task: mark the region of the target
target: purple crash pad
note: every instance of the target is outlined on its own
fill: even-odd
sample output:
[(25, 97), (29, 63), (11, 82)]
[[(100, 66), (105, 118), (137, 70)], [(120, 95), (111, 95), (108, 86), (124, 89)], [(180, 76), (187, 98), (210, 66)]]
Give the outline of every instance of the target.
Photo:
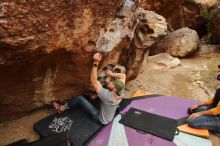
[(128, 127), (126, 126), (125, 125), (125, 130), (126, 132), (129, 145), (130, 146), (176, 146), (176, 144), (172, 142), (158, 137), (150, 134), (142, 134), (135, 131), (137, 130)]
[(108, 145), (108, 141), (109, 139), (112, 126), (112, 123), (109, 124), (100, 131), (94, 138), (94, 139), (91, 140), (87, 146), (106, 146)]
[[(113, 124), (112, 122), (102, 129), (102, 131), (97, 134), (89, 143), (87, 146), (109, 146), (107, 145), (116, 146), (155, 146), (176, 146), (176, 144), (170, 141), (154, 136), (150, 134), (146, 134), (144, 133), (138, 132), (134, 129), (128, 127), (121, 124), (116, 121), (120, 126), (123, 126), (125, 133), (126, 140), (127, 142), (120, 143), (115, 142), (117, 138), (115, 138), (112, 140), (116, 143), (110, 144), (109, 144), (111, 132), (113, 131)], [(119, 119), (120, 121), (121, 117), (119, 117), (118, 121)], [(122, 115), (117, 115), (120, 116), (121, 116)], [(117, 126), (116, 128), (118, 128)], [(121, 138), (120, 136), (119, 138)]]
[(148, 112), (160, 115), (166, 117), (178, 120), (179, 119), (183, 118), (188, 116), (187, 111), (188, 108), (192, 106), (191, 105), (200, 103), (200, 101), (197, 101), (189, 99), (184, 99), (176, 97), (170, 96), (157, 96), (159, 97), (148, 98), (144, 99), (134, 100), (122, 111), (121, 112), (122, 114), (128, 111), (131, 107)]

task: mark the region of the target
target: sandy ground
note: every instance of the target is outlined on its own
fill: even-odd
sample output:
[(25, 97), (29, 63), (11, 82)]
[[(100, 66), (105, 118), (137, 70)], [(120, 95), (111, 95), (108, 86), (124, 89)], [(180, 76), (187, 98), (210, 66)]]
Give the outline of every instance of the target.
[[(216, 80), (217, 74), (220, 73), (220, 70), (218, 70), (217, 65), (220, 64), (220, 53), (212, 53), (203, 55), (188, 59), (181, 59), (181, 65), (171, 69), (165, 68), (158, 68), (157, 66), (153, 67), (146, 63), (144, 66), (143, 72), (137, 77), (137, 79), (130, 82), (126, 85), (127, 91), (127, 95), (130, 96), (138, 89), (141, 89), (150, 93), (156, 93), (164, 95), (168, 95), (177, 96), (183, 98), (196, 99), (194, 100), (206, 101), (209, 97), (213, 97), (215, 91), (216, 85), (220, 85), (220, 81)], [(220, 137), (216, 136), (211, 133), (209, 138), (212, 142), (213, 146), (219, 146), (220, 142)]]
[[(220, 82), (216, 80), (216, 77), (219, 72), (216, 65), (220, 64), (220, 53), (209, 53), (211, 54), (202, 55), (195, 57), (181, 60), (181, 65), (171, 69), (165, 68), (156, 68), (149, 67), (148, 63), (144, 64), (142, 72), (136, 79), (127, 83), (126, 90), (126, 94), (129, 98), (137, 89), (141, 89), (151, 93), (155, 93), (167, 95), (178, 96), (182, 98), (186, 98), (195, 99), (199, 100), (204, 101), (214, 93), (215, 88), (217, 84), (220, 84)], [(0, 124), (0, 146), (16, 141), (20, 139), (25, 138), (29, 141), (33, 141), (38, 139), (38, 135), (33, 131), (33, 124), (44, 117), (56, 111), (49, 108), (44, 108), (19, 119), (12, 121), (5, 122)], [(211, 134), (210, 139), (213, 143), (213, 146), (219, 146), (220, 141), (220, 137)]]

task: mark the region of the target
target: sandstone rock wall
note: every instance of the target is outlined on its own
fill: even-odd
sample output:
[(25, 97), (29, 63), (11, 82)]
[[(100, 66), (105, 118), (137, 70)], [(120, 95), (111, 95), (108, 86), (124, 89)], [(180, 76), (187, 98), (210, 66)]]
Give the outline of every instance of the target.
[(196, 30), (200, 37), (201, 36), (205, 34), (206, 34), (206, 23), (204, 19), (200, 16), (200, 11), (202, 7), (201, 7), (200, 3), (192, 2), (194, 1), (182, 0), (146, 0), (144, 1), (142, 0), (140, 4), (140, 6), (147, 10), (150, 10), (155, 11), (159, 14), (165, 17), (169, 26), (169, 27), (171, 30), (172, 31), (182, 28), (187, 27)]
[(103, 52), (104, 58), (100, 66), (100, 70), (109, 64), (120, 64), (126, 67), (129, 80), (137, 76), (142, 65), (148, 47), (156, 42), (162, 36), (166, 34), (167, 24), (165, 19), (154, 12), (137, 9), (141, 2), (137, 0), (114, 1), (100, 0), (42, 0), (21, 0), (17, 1), (3, 0), (0, 3), (0, 121), (8, 120), (22, 115), (34, 109), (42, 106), (46, 104), (50, 104), (52, 100), (62, 100), (71, 98), (77, 95), (82, 95), (89, 92), (90, 86), (90, 75), (93, 52)]
[(106, 26), (114, 20), (118, 9), (123, 5), (123, 1), (93, 0), (32, 0), (21, 0), (17, 1), (5, 0), (1, 0), (0, 3), (0, 121), (11, 119), (43, 105), (55, 99), (63, 99), (70, 98), (75, 95), (79, 95), (87, 91), (89, 84), (89, 80), (91, 57), (95, 49), (97, 39), (100, 34), (100, 30), (104, 30)]
[(93, 54), (98, 51), (103, 53), (104, 57), (100, 67), (102, 69), (109, 64), (119, 64), (126, 67), (128, 80), (134, 79), (138, 74), (149, 51), (149, 47), (159, 40), (162, 36), (166, 35), (167, 26), (167, 22), (172, 31), (180, 28), (187, 27), (194, 29), (201, 35), (205, 34), (203, 33), (205, 22), (199, 15), (200, 7), (191, 3), (180, 0), (113, 0), (109, 1), (105, 0), (21, 0), (17, 1), (5, 0), (1, 0), (0, 3), (0, 121), (11, 119), (24, 114), (34, 109), (50, 103), (53, 100), (62, 100), (72, 98), (73, 96), (85, 94), (90, 89), (89, 76), (91, 68), (91, 59)]

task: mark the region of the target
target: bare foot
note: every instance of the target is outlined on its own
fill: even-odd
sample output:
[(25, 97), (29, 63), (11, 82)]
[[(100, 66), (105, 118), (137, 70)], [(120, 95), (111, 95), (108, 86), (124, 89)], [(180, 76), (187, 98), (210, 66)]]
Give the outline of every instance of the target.
[(60, 113), (61, 112), (65, 111), (66, 110), (66, 106), (64, 105), (59, 104), (57, 101), (53, 101), (53, 103), (52, 103), (54, 108)]
[(67, 109), (65, 105), (61, 105), (60, 110), (61, 111), (63, 112), (64, 111)]

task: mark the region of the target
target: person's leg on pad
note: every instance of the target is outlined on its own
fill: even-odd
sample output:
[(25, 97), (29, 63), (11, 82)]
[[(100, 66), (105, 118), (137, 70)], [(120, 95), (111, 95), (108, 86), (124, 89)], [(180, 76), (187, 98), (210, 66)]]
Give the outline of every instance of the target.
[(194, 110), (195, 113), (198, 112), (209, 110), (207, 109), (210, 107), (206, 106), (201, 106), (195, 109)]
[(53, 102), (53, 104), (55, 108), (56, 109), (61, 112), (66, 111), (64, 110), (70, 109), (76, 106), (77, 105), (81, 106), (91, 117), (97, 120), (99, 120), (99, 114), (98, 109), (97, 109), (83, 96), (76, 96), (78, 97), (65, 101), (67, 102), (63, 105), (60, 104), (56, 102)]
[(199, 116), (199, 117), (192, 119), (188, 119), (187, 122), (190, 127), (197, 128), (208, 129), (208, 130), (220, 133), (220, 116)]

